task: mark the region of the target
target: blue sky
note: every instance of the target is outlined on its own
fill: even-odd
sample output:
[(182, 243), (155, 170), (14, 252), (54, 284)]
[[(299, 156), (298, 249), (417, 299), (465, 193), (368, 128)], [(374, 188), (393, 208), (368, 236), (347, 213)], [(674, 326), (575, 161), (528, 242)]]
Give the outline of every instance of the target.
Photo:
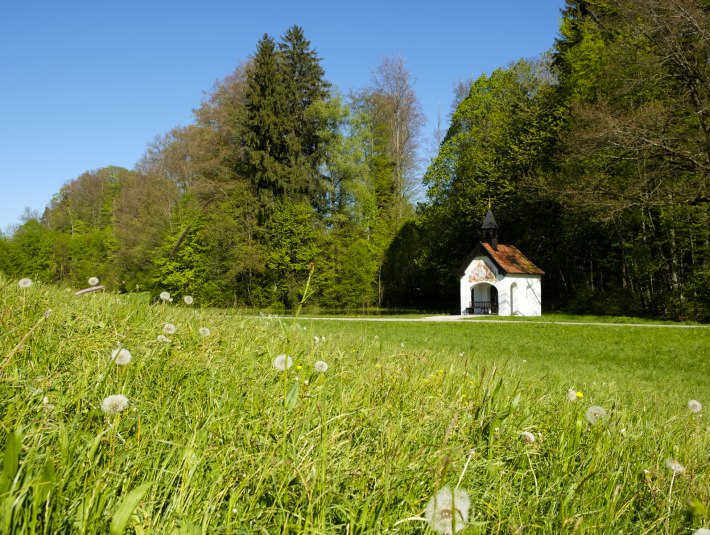
[(325, 2), (206, 0), (197, 1), (165, 0), (79, 1), (15, 0), (0, 7), (0, 230), (17, 223), (25, 207), (41, 212), (62, 185), (85, 171), (111, 165), (132, 168), (155, 137), (193, 121), (192, 112), (211, 88), (254, 52), (257, 42), (265, 32), (278, 39), (292, 24), (300, 25), (322, 59), (327, 79), (344, 93), (370, 85), (372, 72), (386, 56), (402, 56), (415, 81), (415, 89), (428, 121), (424, 134), (431, 138), (439, 114), (446, 121), (457, 81), (487, 74), (518, 59), (534, 57), (550, 48), (557, 36), (563, 0), (477, 0), (421, 3), (396, 1)]

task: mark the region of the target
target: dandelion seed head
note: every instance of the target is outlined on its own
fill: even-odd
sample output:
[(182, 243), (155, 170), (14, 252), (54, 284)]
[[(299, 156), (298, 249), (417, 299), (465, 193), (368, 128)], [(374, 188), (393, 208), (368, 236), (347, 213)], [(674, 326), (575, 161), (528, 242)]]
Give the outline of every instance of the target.
[(49, 400), (48, 396), (44, 396), (42, 402), (45, 405), (49, 404)]
[(710, 535), (710, 529), (704, 528), (699, 528), (693, 532), (693, 535)]
[(125, 348), (119, 348), (112, 351), (111, 360), (117, 365), (124, 366), (131, 362), (132, 356), (129, 350)]
[(329, 368), (328, 363), (322, 360), (319, 360), (315, 362), (314, 367), (315, 371), (322, 373), (326, 372)]
[(163, 343), (170, 343), (171, 341), (168, 337), (162, 334), (158, 335), (156, 340)]
[(567, 399), (572, 402), (576, 401), (577, 399), (577, 393), (575, 389), (571, 388), (567, 390)]
[(165, 323), (163, 327), (163, 332), (166, 334), (171, 335), (175, 333), (176, 331), (176, 327), (174, 324), (170, 323)]
[(272, 363), (274, 368), (279, 371), (284, 371), (288, 369), (293, 365), (293, 361), (291, 357), (285, 354), (280, 354), (275, 357)]
[(28, 288), (32, 286), (33, 282), (30, 278), (23, 278), (18, 281), (18, 286), (23, 289)]
[(670, 470), (677, 476), (685, 471), (685, 467), (675, 459), (668, 458), (665, 462), (666, 467)]
[(165, 301), (169, 301), (171, 298), (170, 293), (166, 291), (162, 291), (159, 296), (161, 300)]
[(210, 335), (211, 333), (210, 329), (206, 327), (200, 327), (198, 331), (198, 332), (201, 336), (206, 337)]
[(99, 281), (100, 280), (96, 277), (90, 277), (88, 280), (89, 285), (94, 286), (98, 285)]
[(524, 442), (528, 444), (530, 444), (534, 443), (536, 439), (533, 433), (526, 431), (525, 431), (521, 433), (521, 437)]
[(585, 415), (586, 419), (590, 424), (594, 425), (600, 420), (606, 418), (607, 414), (604, 408), (597, 406), (592, 406), (587, 409)]
[(192, 296), (188, 295), (187, 295), (183, 297), (183, 299), (184, 303), (188, 305), (192, 305), (194, 301)]
[(692, 400), (688, 401), (687, 406), (690, 411), (694, 413), (700, 413), (702, 409), (702, 404), (698, 401), (694, 399), (690, 399)]
[(127, 408), (129, 404), (128, 398), (126, 396), (119, 394), (115, 395), (111, 395), (107, 397), (102, 401), (101, 410), (106, 414), (117, 414), (121, 412)]
[[(467, 492), (463, 489), (457, 488), (453, 491), (447, 486), (439, 490), (429, 501), (426, 507), (424, 516), (429, 524), (430, 529), (434, 532), (446, 535), (452, 535), (464, 529), (469, 517), (470, 505), (470, 499)], [(455, 521), (455, 529), (453, 525)]]

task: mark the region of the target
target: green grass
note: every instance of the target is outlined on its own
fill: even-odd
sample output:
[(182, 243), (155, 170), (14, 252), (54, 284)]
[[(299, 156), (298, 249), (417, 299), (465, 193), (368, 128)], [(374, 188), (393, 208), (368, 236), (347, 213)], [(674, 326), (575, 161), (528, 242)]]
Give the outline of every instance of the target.
[(483, 320), (529, 322), (580, 323), (633, 324), (658, 325), (693, 326), (701, 326), (699, 323), (690, 321), (686, 322), (680, 322), (669, 320), (661, 320), (624, 316), (604, 316), (578, 315), (559, 313), (546, 313), (541, 316), (503, 316), (491, 315), (463, 316), (462, 319), (469, 321)]
[[(0, 533), (425, 533), (428, 524), (420, 519), (431, 496), (441, 487), (459, 485), (470, 494), (473, 515), (462, 533), (687, 533), (710, 524), (710, 429), (706, 413), (710, 403), (710, 328), (685, 329), (521, 323), (347, 322), (258, 318), (172, 304), (149, 304), (134, 296), (88, 294), (76, 297), (71, 292), (39, 285), (21, 291), (15, 281), (0, 280)], [(114, 393), (128, 396), (130, 408), (114, 416), (101, 412), (102, 399)], [(110, 363), (110, 355), (120, 344), (134, 355), (126, 367)], [(592, 426), (583, 415), (592, 404), (606, 408), (607, 418)], [(294, 366), (284, 373), (273, 369), (272, 359), (283, 352), (293, 357)], [(156, 340), (166, 322), (178, 327), (169, 344)], [(690, 413), (685, 404), (693, 398), (707, 405), (700, 414)], [(664, 464), (674, 458), (686, 467), (676, 477)], [(325, 360), (330, 368), (322, 375), (312, 370), (316, 360)], [(566, 398), (569, 387), (585, 395), (573, 403)], [(520, 437), (523, 431), (535, 433), (536, 441), (527, 445)], [(205, 338), (197, 331), (203, 325), (212, 331)]]

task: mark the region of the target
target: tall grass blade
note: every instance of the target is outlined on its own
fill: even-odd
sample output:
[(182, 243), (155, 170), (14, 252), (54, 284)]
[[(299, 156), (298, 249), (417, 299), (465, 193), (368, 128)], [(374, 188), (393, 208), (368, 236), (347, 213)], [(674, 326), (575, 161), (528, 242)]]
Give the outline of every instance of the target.
[(21, 446), (22, 436), (21, 430), (19, 428), (8, 435), (5, 451), (3, 471), (0, 477), (0, 495), (12, 490), (13, 482), (19, 468), (19, 458)]
[(114, 514), (110, 526), (110, 535), (122, 535), (129, 520), (135, 509), (152, 484), (150, 481), (132, 490), (123, 500)]

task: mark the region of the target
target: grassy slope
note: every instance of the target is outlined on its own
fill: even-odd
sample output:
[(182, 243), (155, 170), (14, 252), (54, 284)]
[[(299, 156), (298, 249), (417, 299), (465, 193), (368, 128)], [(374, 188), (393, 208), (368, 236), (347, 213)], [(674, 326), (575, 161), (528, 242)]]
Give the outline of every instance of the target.
[[(470, 492), (475, 521), (464, 533), (558, 532), (686, 532), (709, 523), (710, 477), (707, 408), (697, 416), (684, 407), (692, 397), (710, 406), (709, 329), (688, 330), (524, 324), (354, 323), (302, 320), (297, 323), (223, 316), (215, 312), (171, 305), (150, 306), (129, 297), (90, 294), (81, 296), (36, 285), (22, 292), (13, 281), (0, 281), (0, 362), (12, 354), (0, 376), (0, 451), (5, 451), (0, 478), (0, 533), (107, 532), (119, 519), (129, 491), (150, 482), (126, 521), (128, 533), (169, 533), (174, 530), (216, 533), (332, 532), (371, 533), (424, 533), (425, 523), (418, 520), (398, 521), (420, 515), (437, 487), (458, 483)], [(99, 410), (104, 396), (121, 393), (130, 398), (130, 409), (109, 417)], [(133, 352), (133, 360), (125, 368), (109, 363), (110, 352), (120, 344)], [(595, 403), (606, 408), (609, 417), (593, 427), (584, 420), (584, 411)], [(296, 364), (286, 374), (272, 369), (271, 360), (282, 351), (292, 355)], [(167, 321), (178, 327), (169, 345), (155, 340)], [(675, 478), (663, 463), (675, 457), (688, 468)], [(565, 397), (570, 386), (585, 393), (583, 399), (572, 404)], [(537, 442), (526, 446), (519, 437), (522, 430), (537, 433)], [(318, 358), (330, 363), (325, 375), (311, 371)], [(13, 348), (36, 325), (23, 346), (12, 355)], [(212, 329), (208, 338), (197, 334), (202, 325)], [(296, 404), (290, 411), (283, 407), (287, 397)], [(315, 344), (313, 337), (326, 335), (326, 341)], [(298, 373), (298, 398), (292, 393)]]

